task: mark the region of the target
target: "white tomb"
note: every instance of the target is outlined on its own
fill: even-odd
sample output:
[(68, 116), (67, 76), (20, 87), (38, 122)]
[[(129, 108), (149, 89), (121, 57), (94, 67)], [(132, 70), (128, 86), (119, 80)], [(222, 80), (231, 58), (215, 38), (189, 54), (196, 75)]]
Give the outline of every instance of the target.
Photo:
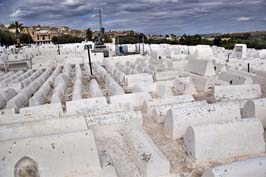
[(256, 99), (247, 101), (247, 102), (244, 106), (243, 110), (242, 111), (242, 116), (245, 118), (254, 117), (259, 119), (262, 123), (264, 128), (266, 128), (266, 98), (262, 98), (260, 99)]
[(266, 157), (253, 157), (255, 158), (251, 158), (244, 160), (237, 161), (227, 164), (218, 166), (206, 169), (202, 177), (222, 177), (220, 176), (227, 177), (261, 177), (265, 176), (266, 172)]
[[(101, 168), (96, 147), (93, 132), (90, 130), (84, 131), (71, 133), (46, 136), (1, 142), (0, 153), (1, 158), (0, 165), (1, 176), (6, 177), (10, 177), (14, 175), (14, 169), (15, 165), (18, 161), (24, 157), (28, 157), (32, 159), (37, 162), (39, 171), (40, 174), (46, 177), (55, 177), (53, 176), (61, 177), (72, 176), (85, 173), (91, 171), (100, 170)], [(71, 160), (68, 159), (71, 157)]]
[(170, 169), (170, 163), (145, 132), (141, 127), (133, 123), (131, 123), (123, 129), (124, 134), (126, 141), (129, 145), (133, 151), (133, 155), (136, 162), (141, 171), (143, 176), (150, 177), (166, 176), (169, 175)]
[(200, 125), (204, 124), (211, 123), (226, 121), (238, 119), (241, 119), (240, 111), (240, 107), (238, 104), (228, 103), (215, 103), (217, 104), (213, 104), (191, 107), (186, 107), (182, 108), (170, 109), (167, 113), (165, 117), (164, 129), (167, 136), (173, 139), (177, 139), (183, 137), (188, 127), (196, 125)]
[(256, 84), (253, 84), (249, 85), (237, 85), (219, 86), (214, 86), (212, 90), (212, 96), (211, 100), (215, 102), (221, 101), (236, 100), (247, 99), (251, 99), (260, 98), (262, 93), (261, 94), (261, 90), (260, 85)]
[(217, 161), (235, 157), (260, 154), (265, 152), (265, 143), (263, 134), (264, 132), (263, 126), (259, 120), (254, 118), (247, 119), (243, 119), (239, 120), (227, 121), (216, 123), (208, 123), (201, 125), (193, 125), (187, 129), (184, 138), (184, 146), (188, 154), (192, 157), (198, 162)]

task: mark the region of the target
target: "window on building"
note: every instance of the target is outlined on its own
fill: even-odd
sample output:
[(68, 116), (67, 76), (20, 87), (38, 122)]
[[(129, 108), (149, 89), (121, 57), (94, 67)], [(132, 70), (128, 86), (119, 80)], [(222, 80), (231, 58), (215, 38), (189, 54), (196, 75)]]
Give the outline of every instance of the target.
[(45, 36), (44, 37), (43, 35), (42, 40), (45, 40)]

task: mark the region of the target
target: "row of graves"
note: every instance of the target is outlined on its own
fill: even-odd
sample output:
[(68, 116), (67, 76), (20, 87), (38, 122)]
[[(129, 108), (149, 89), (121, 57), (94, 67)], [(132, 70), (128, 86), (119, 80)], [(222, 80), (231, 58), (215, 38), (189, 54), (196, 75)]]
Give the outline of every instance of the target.
[[(266, 169), (265, 137), (266, 119), (266, 68), (262, 59), (250, 58), (246, 59), (234, 55), (228, 60), (227, 56), (229, 51), (208, 46), (172, 46), (150, 46), (146, 55), (112, 57), (93, 61), (91, 67), (87, 61), (78, 59), (71, 62), (65, 62), (24, 70), (0, 72), (0, 177), (23, 177), (28, 176), (43, 177), (185, 177), (265, 177)], [(50, 50), (55, 50), (47, 47), (33, 57), (33, 63), (38, 62), (40, 57), (47, 57)], [(79, 56), (66, 50), (63, 56)], [(67, 46), (70, 50), (78, 50), (74, 48)]]

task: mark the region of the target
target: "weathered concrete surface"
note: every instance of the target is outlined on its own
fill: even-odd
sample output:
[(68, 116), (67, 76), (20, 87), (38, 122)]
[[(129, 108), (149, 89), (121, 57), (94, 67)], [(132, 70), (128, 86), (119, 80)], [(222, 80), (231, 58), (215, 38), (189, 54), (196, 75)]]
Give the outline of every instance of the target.
[(244, 119), (224, 122), (204, 124), (200, 125), (196, 125), (188, 128), (184, 137), (184, 146), (188, 154), (194, 158), (196, 162), (217, 161), (240, 156), (251, 155), (257, 154), (265, 152), (264, 130), (261, 123), (258, 119), (252, 118)]
[(177, 94), (188, 95), (192, 95), (196, 93), (196, 89), (192, 80), (190, 77), (179, 77), (181, 78), (176, 78), (173, 83), (173, 88)]
[(249, 177), (264, 177), (266, 173), (266, 157), (256, 157), (254, 158), (247, 159), (245, 160), (235, 161), (235, 162), (219, 166), (207, 169), (204, 173), (202, 177)]
[(137, 92), (139, 93), (134, 93), (121, 95), (111, 96), (109, 99), (111, 104), (131, 104), (135, 106), (135, 107), (139, 107), (143, 106), (143, 105), (145, 101), (146, 100), (151, 99), (151, 95), (149, 93), (145, 92)]
[(92, 98), (79, 100), (73, 101), (67, 101), (66, 104), (66, 110), (67, 114), (74, 114), (79, 111), (83, 109), (90, 108), (97, 105), (106, 105), (107, 103), (107, 101), (105, 97), (98, 97), (96, 98)]
[(169, 175), (170, 169), (170, 163), (149, 137), (144, 131), (143, 129), (136, 124), (132, 123), (131, 124), (127, 126), (124, 130), (124, 132), (125, 138), (132, 150), (133, 150), (134, 158), (140, 169), (143, 175), (143, 176), (150, 177), (164, 176)]
[(25, 139), (16, 140), (1, 142), (0, 153), (1, 160), (0, 165), (1, 177), (9, 177), (13, 176), (14, 172), (14, 166), (20, 159), (24, 157), (28, 157), (32, 159), (38, 163), (39, 172), (42, 176), (49, 177), (60, 177), (73, 176), (87, 172), (101, 169), (96, 146), (93, 133), (91, 130), (79, 132), (46, 136), (37, 137)]
[(60, 119), (61, 118), (53, 119), (49, 119), (36, 121), (26, 122), (17, 123), (4, 125), (0, 125), (0, 141), (6, 141), (33, 137), (44, 136), (54, 134), (64, 133), (77, 131), (86, 130), (87, 130), (87, 127), (85, 119), (79, 118), (77, 119), (73, 117), (74, 118), (70, 118)]
[(111, 125), (123, 123), (130, 122), (134, 122), (140, 125), (144, 124), (143, 123), (143, 120), (142, 115), (140, 111), (128, 111), (126, 112), (116, 112), (108, 114), (101, 114), (93, 116), (87, 116), (85, 115), (83, 116), (84, 118), (85, 116), (88, 127), (97, 126), (107, 125)]
[(261, 90), (260, 85), (256, 84), (251, 84), (253, 85), (239, 85), (221, 86), (217, 86), (213, 87), (211, 100), (214, 102), (223, 101), (233, 100), (246, 99), (251, 99), (260, 98), (262, 93), (261, 94)]
[(168, 110), (174, 110), (180, 108), (188, 107), (192, 107), (199, 106), (207, 105), (209, 104), (205, 101), (200, 101), (196, 102), (188, 102), (173, 104), (162, 105), (154, 106), (152, 112), (151, 117), (158, 123), (163, 123)]
[(2, 92), (0, 92), (0, 109), (6, 108), (5, 107), (6, 105), (9, 100), (14, 97), (17, 93), (14, 89), (8, 89)]
[(261, 98), (263, 99), (258, 99), (250, 100), (246, 103), (242, 111), (242, 116), (245, 118), (254, 117), (259, 119), (262, 123), (264, 128), (266, 128), (266, 98)]
[(213, 61), (207, 60), (196, 60), (192, 59), (194, 60), (189, 60), (186, 66), (185, 67), (185, 71), (189, 72), (203, 76), (213, 76), (217, 73), (215, 73)]
[(152, 75), (144, 73), (145, 74), (139, 74), (127, 75), (125, 79), (126, 81), (126, 85), (129, 87), (133, 87), (137, 84), (151, 84), (153, 83), (153, 79)]
[(63, 110), (62, 105), (59, 103), (51, 103), (53, 104), (48, 104), (37, 106), (21, 108), (20, 110), (20, 114), (24, 115), (24, 117), (32, 118), (35, 119), (39, 117), (42, 117), (44, 119), (45, 117), (52, 116), (56, 118), (59, 117), (59, 114), (64, 111)]
[(150, 113), (151, 115), (153, 107), (161, 105), (161, 106), (164, 105), (176, 104), (186, 102), (190, 102), (194, 101), (194, 100), (193, 96), (189, 95), (183, 95), (179, 96), (173, 96), (165, 98), (155, 98), (146, 100), (143, 107), (144, 112), (149, 115)]
[(204, 124), (211, 123), (226, 121), (238, 119), (241, 119), (240, 108), (241, 107), (237, 104), (231, 103), (215, 103), (217, 104), (213, 104), (191, 107), (187, 107), (174, 109), (168, 111), (165, 117), (164, 129), (167, 136), (173, 138), (171, 139), (175, 139), (182, 138), (185, 134), (186, 129), (191, 126), (200, 125)]
[[(78, 110), (75, 113), (75, 117), (83, 116), (88, 117), (90, 117), (100, 115), (110, 114), (120, 112), (127, 112), (134, 111), (134, 106), (129, 104), (107, 104), (103, 105), (97, 104), (96, 105)], [(65, 117), (69, 117), (68, 116), (72, 117), (74, 115), (70, 113), (65, 112), (67, 113), (61, 114), (61, 115)]]
[(89, 90), (92, 97), (103, 97), (103, 94), (98, 83), (95, 79), (92, 79), (89, 84)]

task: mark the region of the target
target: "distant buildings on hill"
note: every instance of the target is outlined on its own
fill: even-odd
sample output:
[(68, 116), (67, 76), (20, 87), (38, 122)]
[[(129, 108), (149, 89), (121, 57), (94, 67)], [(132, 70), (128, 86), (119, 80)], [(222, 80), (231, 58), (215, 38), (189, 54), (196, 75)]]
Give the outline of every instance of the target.
[[(48, 43), (52, 42), (52, 38), (55, 36), (65, 35), (69, 35), (78, 37), (85, 38), (86, 36), (86, 34), (84, 30), (73, 30), (66, 26), (56, 27), (52, 27), (48, 26), (36, 25), (38, 26), (34, 26), (28, 27), (26, 26), (20, 29), (18, 29), (20, 33), (29, 34), (32, 38), (35, 43)], [(0, 24), (0, 30), (6, 30), (15, 34), (16, 30), (15, 28), (7, 28), (9, 27), (2, 24)]]

